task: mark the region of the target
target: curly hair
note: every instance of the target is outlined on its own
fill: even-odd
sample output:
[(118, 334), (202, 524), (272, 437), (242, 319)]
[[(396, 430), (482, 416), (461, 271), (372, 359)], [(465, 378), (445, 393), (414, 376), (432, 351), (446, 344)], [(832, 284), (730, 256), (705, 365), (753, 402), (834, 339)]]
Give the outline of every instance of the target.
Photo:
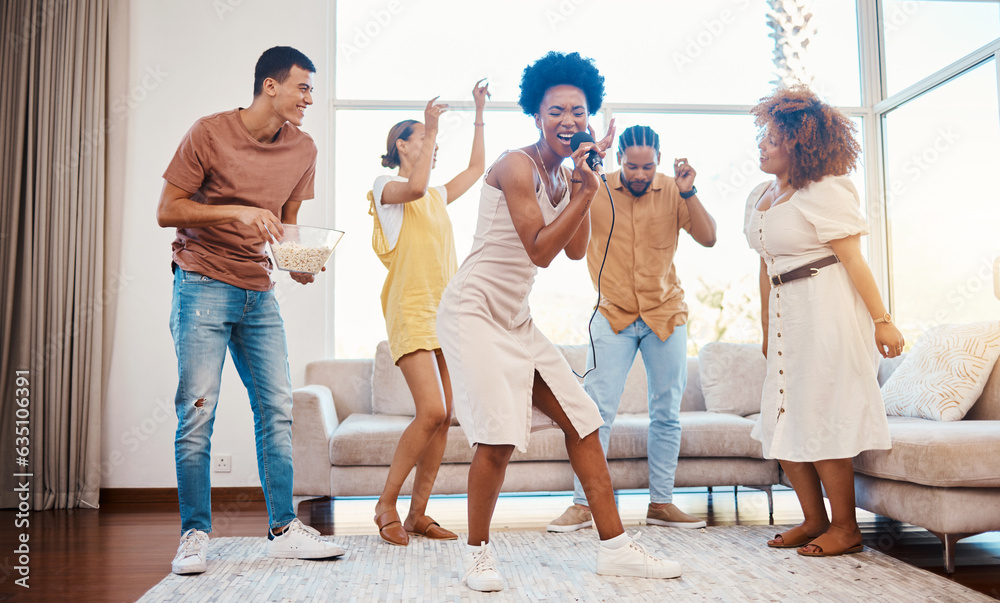
[(583, 57), (577, 52), (567, 54), (551, 51), (544, 56), (525, 68), (521, 77), (519, 104), (525, 114), (532, 116), (538, 113), (543, 98), (547, 90), (554, 86), (566, 84), (575, 86), (585, 93), (589, 115), (595, 115), (602, 105), (605, 93), (604, 83), (605, 79), (598, 71), (592, 59)]
[(828, 175), (845, 175), (855, 168), (861, 152), (860, 144), (854, 138), (856, 127), (849, 117), (823, 101), (804, 84), (790, 88), (780, 88), (764, 98), (750, 110), (761, 137), (766, 136), (769, 128), (790, 155), (791, 163), (789, 178), (793, 187), (800, 188), (813, 181), (817, 181)]

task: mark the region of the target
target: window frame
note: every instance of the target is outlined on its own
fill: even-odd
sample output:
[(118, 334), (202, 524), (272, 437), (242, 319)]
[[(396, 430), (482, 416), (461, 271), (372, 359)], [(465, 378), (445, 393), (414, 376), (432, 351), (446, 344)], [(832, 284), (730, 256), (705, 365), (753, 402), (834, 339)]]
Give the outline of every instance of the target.
[[(864, 193), (867, 203), (871, 234), (868, 238), (868, 256), (872, 271), (892, 312), (893, 302), (891, 242), (888, 226), (885, 162), (887, 147), (884, 124), (886, 114), (903, 104), (959, 76), (986, 61), (995, 57), (1000, 81), (1000, 38), (984, 46), (891, 96), (886, 97), (884, 0), (856, 0), (856, 6), (861, 106), (843, 106), (837, 107), (851, 118), (860, 118), (863, 126), (859, 141), (866, 161)], [(327, 80), (330, 85), (327, 155), (335, 158), (337, 112), (343, 110), (403, 110), (422, 113), (426, 100), (339, 99), (336, 87), (337, 44), (335, 38), (337, 30), (336, 0), (327, 0), (327, 19), (331, 33), (327, 56)], [(606, 124), (618, 112), (706, 115), (747, 115), (753, 105), (735, 105), (656, 103), (613, 103), (604, 104), (601, 110)], [(326, 353), (328, 357), (335, 357), (336, 271), (334, 267), (326, 280), (326, 294), (329, 301), (326, 305)], [(490, 103), (490, 111), (522, 111), (516, 102), (499, 102)], [(327, 171), (327, 190), (335, 191), (337, 168), (332, 162)], [(444, 99), (456, 109), (473, 109), (472, 101)], [(327, 206), (327, 222), (335, 225), (336, 196)]]

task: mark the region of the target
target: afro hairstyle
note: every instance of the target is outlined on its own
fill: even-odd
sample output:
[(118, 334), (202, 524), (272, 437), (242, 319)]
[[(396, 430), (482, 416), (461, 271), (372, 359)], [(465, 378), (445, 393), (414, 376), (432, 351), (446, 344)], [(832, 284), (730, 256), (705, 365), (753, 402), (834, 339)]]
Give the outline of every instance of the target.
[(532, 116), (538, 113), (543, 97), (549, 88), (559, 85), (572, 85), (583, 91), (586, 98), (589, 114), (594, 115), (599, 111), (605, 95), (604, 78), (597, 69), (592, 59), (582, 57), (578, 52), (564, 53), (552, 51), (525, 68), (521, 77), (519, 104), (525, 114)]
[(750, 112), (754, 117), (761, 137), (766, 136), (769, 129), (774, 133), (790, 155), (791, 163), (789, 178), (792, 185), (798, 188), (829, 175), (844, 176), (856, 167), (861, 153), (860, 145), (853, 136), (857, 128), (848, 116), (823, 101), (805, 85), (800, 85), (790, 88), (780, 88), (761, 100)]

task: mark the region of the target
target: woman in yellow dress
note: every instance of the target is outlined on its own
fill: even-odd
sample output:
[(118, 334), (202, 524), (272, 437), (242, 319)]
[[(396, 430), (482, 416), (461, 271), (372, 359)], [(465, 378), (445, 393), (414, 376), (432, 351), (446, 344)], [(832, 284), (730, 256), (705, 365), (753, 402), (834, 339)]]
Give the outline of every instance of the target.
[[(412, 120), (401, 121), (390, 130), (382, 166), (398, 169), (397, 175), (377, 178), (369, 195), (374, 223), (372, 246), (389, 271), (381, 295), (392, 359), (403, 373), (415, 403), (415, 418), (400, 436), (386, 482), (375, 509), (375, 522), (382, 538), (393, 545), (407, 545), (410, 534), (445, 540), (458, 538), (425, 514), (428, 500), (444, 454), (452, 411), (452, 396), (448, 370), (436, 336), (436, 316), (441, 294), (457, 268), (456, 250), (446, 206), (467, 191), (484, 172), (485, 160), (483, 111), (489, 88), (480, 81), (474, 87), (475, 110), (474, 135), (469, 166), (444, 185), (431, 188), (429, 181), (436, 157), (439, 117), (449, 107), (433, 98), (425, 108), (423, 123)], [(417, 466), (408, 515), (401, 522), (395, 507), (402, 486), (413, 467)]]

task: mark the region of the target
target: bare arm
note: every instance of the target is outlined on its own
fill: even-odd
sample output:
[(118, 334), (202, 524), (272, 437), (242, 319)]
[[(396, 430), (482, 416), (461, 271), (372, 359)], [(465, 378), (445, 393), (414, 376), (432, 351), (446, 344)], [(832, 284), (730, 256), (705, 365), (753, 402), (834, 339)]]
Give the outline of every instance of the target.
[(426, 195), (434, 156), (436, 149), (436, 140), (440, 115), (448, 109), (446, 104), (435, 104), (437, 97), (427, 102), (424, 114), (424, 140), (419, 154), (411, 169), (406, 182), (391, 181), (386, 184), (382, 191), (381, 200), (376, 199), (376, 203), (395, 204), (411, 202), (421, 198)]
[[(588, 208), (581, 223), (565, 248), (565, 252), (568, 258), (575, 260), (580, 260), (586, 257), (587, 250), (591, 233), (591, 220), (590, 213)], [(581, 187), (582, 183), (572, 183), (572, 187)], [(571, 198), (575, 191), (571, 191)], [(594, 195), (596, 198), (596, 190)]]
[(284, 234), (280, 219), (271, 211), (258, 207), (234, 205), (207, 205), (191, 200), (191, 193), (165, 181), (157, 209), (157, 221), (160, 227), (187, 228), (197, 228), (239, 222), (251, 227), (262, 240), (268, 240), (268, 230), (277, 236)]
[(597, 189), (598, 177), (586, 165), (582, 166), (589, 174), (582, 173), (579, 169), (584, 153), (591, 145), (581, 145), (573, 157), (578, 167), (572, 178), (582, 180), (571, 192), (567, 207), (547, 226), (536, 199), (534, 173), (530, 159), (519, 153), (510, 153), (491, 171), (491, 179), (495, 176), (498, 187), (504, 192), (514, 226), (529, 257), (536, 266), (545, 267), (579, 234), (583, 222), (587, 220), (586, 233), (589, 238), (589, 209)]
[(468, 167), (457, 175), (445, 185), (448, 193), (447, 200), (449, 204), (469, 190), (482, 175), (485, 169), (484, 112), (485, 101), (489, 97), (488, 84), (484, 86), (479, 85), (484, 80), (480, 80), (474, 87), (473, 92), (476, 107), (474, 129), (474, 136), (472, 149)]
[(686, 200), (688, 210), (692, 225), (690, 233), (692, 237), (701, 245), (705, 247), (713, 247), (717, 240), (716, 235), (716, 222), (701, 203), (696, 194)]
[[(853, 284), (859, 293), (870, 315), (874, 318), (882, 317), (887, 311), (874, 278), (868, 265), (861, 254), (860, 243), (860, 235), (853, 235), (844, 238), (831, 241), (832, 249), (844, 266)], [(875, 324), (875, 337), (878, 349), (883, 356), (888, 358), (897, 356), (901, 353), (904, 342), (902, 334), (894, 324), (884, 322)]]
[(759, 283), (761, 311), (761, 322), (763, 337), (762, 352), (767, 358), (769, 323), (769, 296), (771, 287), (771, 283), (763, 256), (760, 260)]
[[(698, 198), (697, 194), (685, 200), (691, 222), (690, 234), (699, 244), (705, 247), (713, 247), (716, 242), (716, 222), (703, 206)], [(686, 193), (692, 190), (696, 173), (693, 167), (688, 164), (686, 157), (674, 160), (675, 181), (680, 191)]]

